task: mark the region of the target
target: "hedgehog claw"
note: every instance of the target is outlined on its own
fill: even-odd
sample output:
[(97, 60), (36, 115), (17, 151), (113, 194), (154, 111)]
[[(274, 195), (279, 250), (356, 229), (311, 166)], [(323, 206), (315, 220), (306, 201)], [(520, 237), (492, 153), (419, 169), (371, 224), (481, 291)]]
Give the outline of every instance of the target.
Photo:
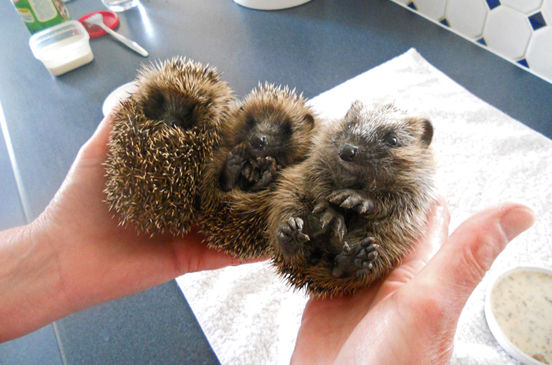
[(366, 197), (360, 192), (356, 190), (352, 189), (342, 189), (334, 192), (327, 197), (328, 201), (342, 208), (349, 210), (354, 210), (361, 214), (366, 214), (374, 208), (374, 204), (372, 200)]
[(347, 244), (343, 244), (343, 250), (336, 256), (332, 273), (334, 277), (356, 276), (358, 277), (373, 269), (373, 264), (377, 258), (379, 245), (373, 243), (376, 239), (369, 237), (354, 245), (352, 247)]
[(277, 171), (277, 167), (276, 162), (272, 157), (268, 156), (263, 159), (258, 159), (259, 177), (255, 180), (255, 184), (251, 187), (250, 191), (258, 191), (262, 190), (270, 185), (276, 176)]
[(291, 256), (295, 254), (305, 242), (309, 241), (310, 237), (306, 234), (302, 232), (304, 225), (304, 223), (302, 219), (298, 217), (292, 217), (280, 224), (277, 234), (277, 241), (285, 256)]
[(313, 209), (312, 213), (320, 215), (320, 224), (323, 232), (327, 230), (329, 226), (333, 224), (333, 233), (342, 241), (346, 233), (346, 229), (345, 220), (342, 214), (338, 213), (335, 209), (333, 209), (327, 201), (321, 201)]

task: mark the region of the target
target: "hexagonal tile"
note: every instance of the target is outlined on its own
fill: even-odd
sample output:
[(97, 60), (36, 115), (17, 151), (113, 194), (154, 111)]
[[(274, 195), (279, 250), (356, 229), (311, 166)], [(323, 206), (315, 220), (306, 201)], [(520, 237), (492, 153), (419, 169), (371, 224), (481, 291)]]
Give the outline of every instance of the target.
[(549, 28), (538, 30), (540, 31), (534, 33), (530, 42), (526, 53), (526, 57), (529, 67), (534, 71), (552, 81), (552, 27), (547, 27)]
[(447, 0), (414, 0), (414, 4), (416, 5), (418, 11), (431, 19), (438, 20), (442, 19), (445, 15), (446, 6)]
[(452, 29), (467, 37), (472, 39), (479, 38), (482, 34), (487, 14), (489, 10), (486, 4), (485, 0), (449, 0), (446, 10), (446, 17)]
[(523, 13), (528, 14), (535, 11), (540, 8), (541, 4), (542, 4), (543, 0), (501, 0), (501, 3), (513, 9)]
[(541, 11), (543, 14), (548, 24), (551, 25), (552, 23), (552, 0), (544, 0), (543, 5), (542, 3)]
[(526, 16), (507, 7), (501, 6), (489, 13), (483, 34), (488, 47), (504, 57), (512, 59), (523, 58), (532, 33), (532, 29), (528, 19)]

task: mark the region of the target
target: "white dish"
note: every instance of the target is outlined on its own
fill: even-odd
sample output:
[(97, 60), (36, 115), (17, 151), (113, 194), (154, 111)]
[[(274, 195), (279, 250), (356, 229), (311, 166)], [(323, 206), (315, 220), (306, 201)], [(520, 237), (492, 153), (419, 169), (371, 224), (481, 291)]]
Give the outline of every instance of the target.
[[(519, 283), (522, 271), (527, 273), (526, 277), (532, 276), (536, 278), (541, 277), (548, 281), (552, 278), (552, 270), (541, 267), (524, 266), (507, 270), (494, 279), (487, 289), (485, 303), (485, 314), (487, 322), (492, 333), (496, 339), (506, 352), (523, 364), (530, 365), (541, 365), (545, 364), (526, 353), (514, 344), (497, 321), (497, 317), (505, 313), (504, 307), (497, 309), (495, 314), (492, 302), (494, 289), (498, 288), (495, 295), (503, 295), (504, 288), (510, 289), (508, 297), (503, 298), (508, 300), (506, 305), (514, 305), (518, 302), (516, 296), (520, 298), (522, 304), (521, 308), (533, 308), (534, 310), (519, 310), (507, 311), (513, 315), (511, 322), (525, 317), (525, 313), (533, 314), (542, 310), (546, 317), (552, 311), (548, 312), (548, 304), (543, 307), (531, 307), (531, 300), (540, 301), (548, 303), (546, 297), (542, 298), (538, 296), (523, 296), (521, 290), (515, 291), (515, 285), (520, 285)], [(529, 331), (529, 324), (524, 328), (520, 328), (525, 324), (516, 324), (516, 330), (521, 334), (525, 329), (526, 331), (538, 335), (538, 331)], [(552, 289), (552, 286), (548, 287), (534, 286), (537, 291), (542, 291)], [(531, 292), (531, 286), (527, 284), (521, 287), (527, 292)], [(552, 323), (545, 322), (541, 322), (544, 326), (551, 327)], [(517, 284), (513, 280), (514, 276), (518, 280)], [(509, 278), (513, 281), (503, 281)], [(496, 308), (503, 304), (496, 304)], [(523, 307), (528, 302), (529, 306)], [(501, 297), (495, 297), (498, 301)], [(550, 353), (551, 349), (545, 349)]]
[(234, 2), (244, 7), (260, 10), (277, 10), (289, 8), (298, 6), (306, 3), (312, 0), (234, 0)]
[(133, 81), (120, 86), (111, 92), (106, 98), (103, 104), (102, 109), (104, 116), (106, 116), (116, 107), (123, 101), (129, 97), (133, 93), (137, 90), (139, 84), (135, 81)]

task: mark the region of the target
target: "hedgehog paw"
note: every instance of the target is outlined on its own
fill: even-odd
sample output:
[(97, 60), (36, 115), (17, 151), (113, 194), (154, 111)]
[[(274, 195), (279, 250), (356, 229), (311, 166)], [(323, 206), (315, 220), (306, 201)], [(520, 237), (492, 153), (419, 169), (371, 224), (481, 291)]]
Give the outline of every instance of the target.
[(310, 240), (310, 237), (302, 232), (304, 224), (303, 220), (297, 217), (293, 217), (280, 224), (277, 234), (277, 241), (284, 254), (287, 256), (291, 256), (295, 254), (304, 243)]
[(226, 160), (221, 181), (221, 186), (224, 191), (228, 191), (232, 190), (237, 183), (246, 163), (244, 156), (248, 147), (243, 143), (241, 143), (233, 148), (228, 154)]
[(356, 190), (350, 189), (344, 189), (336, 191), (331, 194), (327, 198), (331, 203), (346, 209), (354, 210), (361, 214), (366, 214), (374, 209), (374, 202), (370, 199), (366, 197), (360, 192)]
[(338, 237), (341, 243), (346, 233), (346, 229), (345, 220), (342, 214), (339, 213), (334, 209), (331, 206), (327, 201), (320, 201), (314, 208), (312, 214), (320, 214), (320, 223), (322, 228), (322, 232), (324, 232), (331, 226), (333, 221), (333, 228), (334, 234)]
[(269, 156), (264, 158), (259, 158), (257, 162), (260, 170), (260, 176), (250, 190), (255, 191), (262, 190), (269, 186), (274, 179), (278, 171), (277, 167), (276, 162), (272, 157)]
[(243, 168), (241, 174), (244, 177), (251, 183), (255, 183), (258, 182), (261, 177), (261, 175), (256, 165), (252, 164), (251, 162), (247, 162)]
[(332, 273), (333, 277), (345, 277), (354, 275), (361, 276), (368, 271), (373, 270), (373, 263), (379, 255), (377, 250), (379, 247), (375, 242), (374, 238), (369, 237), (363, 240), (359, 243), (350, 247), (346, 242), (343, 247), (343, 251), (336, 256)]

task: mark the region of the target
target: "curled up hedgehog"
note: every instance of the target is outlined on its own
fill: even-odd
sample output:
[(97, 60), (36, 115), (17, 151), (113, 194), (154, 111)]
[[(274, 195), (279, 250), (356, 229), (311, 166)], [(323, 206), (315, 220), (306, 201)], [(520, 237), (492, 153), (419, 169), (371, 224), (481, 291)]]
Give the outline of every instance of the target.
[(268, 246), (265, 235), (268, 201), (279, 174), (287, 168), (305, 159), (311, 146), (311, 136), (316, 124), (314, 111), (306, 104), (306, 99), (285, 87), (279, 87), (267, 83), (256, 88), (241, 101), (233, 106), (222, 131), (222, 143), (214, 152), (212, 160), (206, 164), (200, 191), (201, 197), (201, 216), (199, 224), (202, 232), (206, 234), (209, 246), (218, 249), (222, 249), (240, 258), (260, 257), (268, 254)]
[(390, 104), (368, 107), (356, 101), (343, 118), (320, 129), (316, 135), (311, 154), (306, 160), (283, 171), (271, 198), (267, 233), (274, 252), (273, 262), (278, 272), (297, 288), (304, 288), (313, 296), (328, 297), (344, 294), (351, 294), (385, 276), (410, 250), (425, 228), (427, 215), (435, 199), (434, 186), (435, 165), (431, 146), (433, 127), (427, 119), (411, 115)]
[(113, 115), (113, 127), (109, 140), (109, 152), (105, 164), (107, 179), (105, 190), (107, 203), (122, 224), (131, 223), (138, 231), (151, 234), (167, 232), (176, 235), (185, 235), (198, 218), (198, 192), (204, 161), (208, 160), (221, 141), (221, 130), (233, 101), (231, 88), (221, 80), (217, 70), (183, 58), (174, 58), (165, 62), (145, 67), (140, 72), (138, 78), (138, 90), (119, 106)]

